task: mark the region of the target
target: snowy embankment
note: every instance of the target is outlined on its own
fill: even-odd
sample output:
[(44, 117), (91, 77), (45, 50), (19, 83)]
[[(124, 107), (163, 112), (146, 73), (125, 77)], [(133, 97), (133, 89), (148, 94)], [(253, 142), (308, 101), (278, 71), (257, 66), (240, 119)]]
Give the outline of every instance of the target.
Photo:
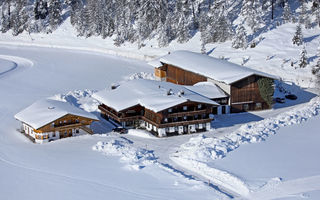
[(223, 171), (221, 171), (212, 167), (207, 164), (211, 161), (225, 157), (227, 153), (237, 148), (242, 144), (255, 143), (265, 140), (269, 135), (273, 135), (281, 127), (300, 123), (310, 118), (319, 114), (320, 108), (320, 97), (316, 97), (308, 103), (296, 107), (290, 111), (281, 114), (275, 117), (265, 119), (261, 121), (242, 125), (238, 130), (219, 138), (211, 138), (200, 135), (191, 139), (186, 143), (181, 145), (177, 151), (171, 155), (171, 159), (179, 165), (208, 179), (214, 183), (222, 186), (242, 196), (247, 196), (251, 188), (242, 180), (233, 175)]
[(106, 155), (111, 156), (119, 156), (121, 161), (127, 164), (125, 168), (130, 169), (138, 170), (143, 168), (146, 166), (154, 163), (156, 159), (155, 154), (154, 156), (153, 151), (142, 148), (136, 148), (131, 145), (130, 146), (131, 141), (125, 138), (119, 137), (121, 138), (113, 139), (109, 140), (105, 142), (100, 141), (94, 146), (91, 148), (95, 151), (101, 152)]

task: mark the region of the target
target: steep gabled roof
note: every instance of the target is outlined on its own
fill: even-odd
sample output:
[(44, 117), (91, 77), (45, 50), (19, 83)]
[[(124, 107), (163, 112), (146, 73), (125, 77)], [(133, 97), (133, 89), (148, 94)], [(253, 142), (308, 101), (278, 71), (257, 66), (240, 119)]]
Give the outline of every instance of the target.
[(14, 116), (17, 119), (31, 126), (35, 129), (41, 128), (42, 127), (68, 114), (70, 114), (87, 118), (95, 120), (99, 119), (94, 115), (72, 105), (66, 102), (48, 99), (41, 99), (21, 111)]
[(139, 79), (122, 83), (119, 87), (113, 90), (103, 90), (93, 94), (93, 97), (102, 103), (118, 111), (124, 110), (131, 107), (136, 105), (140, 105), (155, 112), (158, 112), (171, 107), (190, 101), (209, 104), (214, 105), (219, 105), (219, 104), (188, 89), (183, 86), (174, 84), (168, 82), (164, 82), (149, 80)]
[(172, 65), (191, 72), (213, 79), (217, 81), (226, 83), (227, 84), (231, 84), (249, 76), (253, 75), (257, 75), (274, 79), (278, 79), (278, 77), (259, 71), (255, 70), (242, 66), (229, 62), (225, 60), (219, 59), (203, 54), (193, 52), (189, 51), (176, 51), (169, 54), (158, 59), (158, 61), (153, 61), (149, 63), (151, 65), (155, 67), (159, 67), (164, 63)]

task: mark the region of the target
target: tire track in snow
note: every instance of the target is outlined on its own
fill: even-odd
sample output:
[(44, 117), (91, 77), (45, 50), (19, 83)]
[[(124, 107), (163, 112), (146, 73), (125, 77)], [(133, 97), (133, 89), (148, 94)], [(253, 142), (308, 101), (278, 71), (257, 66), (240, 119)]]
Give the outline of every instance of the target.
[(83, 182), (87, 184), (93, 184), (99, 186), (106, 187), (114, 191), (120, 192), (122, 193), (126, 193), (133, 196), (138, 197), (140, 198), (138, 199), (144, 199), (148, 200), (153, 199), (165, 200), (168, 198), (166, 197), (162, 197), (145, 194), (140, 193), (114, 186), (115, 185), (110, 185), (87, 179), (74, 177), (70, 176), (51, 172), (43, 170), (30, 167), (27, 167), (9, 160), (3, 158), (3, 153), (2, 156), (0, 151), (0, 161), (7, 164), (8, 165), (19, 168), (27, 170), (45, 174), (62, 178), (63, 179), (67, 179), (75, 181), (75, 183), (79, 182)]

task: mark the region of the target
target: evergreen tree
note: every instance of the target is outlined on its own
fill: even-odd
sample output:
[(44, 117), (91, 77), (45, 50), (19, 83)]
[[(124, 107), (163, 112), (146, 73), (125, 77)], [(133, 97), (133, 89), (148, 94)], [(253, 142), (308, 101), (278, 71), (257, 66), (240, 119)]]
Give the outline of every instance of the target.
[(1, 22), (1, 32), (3, 32), (3, 33), (8, 31), (11, 27), (11, 4), (12, 0), (4, 0), (2, 1), (2, 5), (1, 20), (0, 18)]
[(256, 32), (261, 26), (261, 25), (263, 22), (261, 18), (262, 8), (260, 1), (254, 0), (244, 0), (242, 4), (241, 13), (241, 14), (244, 18), (244, 22), (250, 27), (253, 32)]
[(172, 15), (168, 14), (165, 20), (160, 25), (158, 33), (159, 33), (158, 42), (159, 47), (163, 47), (168, 46), (171, 41), (172, 41), (174, 36), (172, 32)]
[(318, 5), (315, 9), (314, 13), (315, 17), (315, 22), (320, 28), (320, 5)]
[(232, 47), (237, 49), (240, 48), (245, 49), (247, 46), (247, 36), (245, 28), (244, 29), (243, 25), (239, 25), (237, 28), (236, 33), (232, 42)]
[(296, 31), (294, 36), (292, 40), (293, 44), (297, 44), (295, 45), (299, 46), (303, 44), (303, 37), (302, 33), (301, 24), (299, 23), (296, 28)]
[(27, 0), (17, 0), (16, 3), (16, 7), (12, 14), (12, 23), (13, 35), (15, 36), (23, 32), (26, 28), (28, 18), (26, 10)]
[(316, 75), (320, 77), (320, 45), (317, 50), (317, 60), (316, 64), (312, 67), (312, 74)]
[(307, 52), (306, 51), (305, 46), (303, 46), (303, 48), (300, 54), (300, 58), (299, 63), (300, 68), (305, 68), (308, 64)]
[(60, 1), (61, 0), (51, 0), (49, 6), (49, 24), (51, 28), (51, 30), (55, 30), (61, 24), (62, 20), (62, 5)]
[(176, 1), (174, 13), (173, 17), (174, 16), (176, 17), (174, 23), (175, 25), (174, 30), (176, 33), (177, 38), (179, 43), (183, 43), (188, 41), (190, 38), (191, 37), (189, 27), (190, 29), (190, 23), (188, 23), (192, 20), (188, 20), (192, 17), (191, 14), (190, 9), (191, 5), (190, 5), (189, 1), (185, 0), (180, 0), (182, 1)]
[(83, 4), (82, 0), (67, 0), (66, 4), (70, 6), (70, 23), (74, 26), (79, 26), (80, 22), (79, 23), (80, 19), (81, 12), (82, 10), (84, 5)]
[(283, 11), (282, 19), (284, 23), (292, 22), (291, 21), (292, 16), (290, 7), (288, 2), (286, 3), (285, 4)]
[(42, 19), (42, 20), (46, 18), (48, 14), (48, 6), (46, 1), (42, 0), (36, 0), (34, 3), (34, 16), (36, 20)]

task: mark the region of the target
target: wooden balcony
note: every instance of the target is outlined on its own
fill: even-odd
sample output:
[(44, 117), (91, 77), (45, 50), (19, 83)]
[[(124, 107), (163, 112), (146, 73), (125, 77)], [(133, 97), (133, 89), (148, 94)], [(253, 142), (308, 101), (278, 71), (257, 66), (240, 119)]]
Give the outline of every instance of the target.
[[(99, 109), (104, 112), (108, 115), (115, 120), (119, 122), (129, 121), (136, 120), (143, 120), (157, 127), (158, 128), (172, 127), (179, 126), (183, 126), (193, 124), (207, 123), (212, 121), (213, 120), (209, 118), (201, 119), (197, 119), (181, 121), (172, 122), (159, 124), (149, 119), (144, 116), (139, 115), (133, 116), (124, 117), (120, 117), (110, 111), (103, 106), (99, 105)], [(191, 111), (187, 111), (179, 113), (172, 113), (168, 115), (171, 117), (182, 117), (187, 115), (192, 116), (202, 114), (209, 114), (211, 113), (211, 109), (207, 108), (207, 109)]]
[(185, 121), (173, 122), (169, 123), (161, 124), (157, 127), (160, 128), (173, 127), (180, 126), (184, 126), (188, 125), (193, 124), (207, 123), (212, 121), (212, 119), (208, 118), (206, 119), (193, 120)]
[(141, 118), (141, 116), (140, 115), (128, 116), (124, 117), (120, 117), (109, 110), (103, 106), (101, 105), (99, 105), (98, 108), (102, 111), (104, 112), (111, 117), (117, 121), (120, 122), (135, 120), (137, 120)]
[(175, 113), (170, 113), (166, 116), (169, 117), (178, 117), (191, 116), (205, 114), (210, 114), (212, 112), (211, 109), (207, 108), (208, 109), (197, 110), (191, 111), (187, 111)]

